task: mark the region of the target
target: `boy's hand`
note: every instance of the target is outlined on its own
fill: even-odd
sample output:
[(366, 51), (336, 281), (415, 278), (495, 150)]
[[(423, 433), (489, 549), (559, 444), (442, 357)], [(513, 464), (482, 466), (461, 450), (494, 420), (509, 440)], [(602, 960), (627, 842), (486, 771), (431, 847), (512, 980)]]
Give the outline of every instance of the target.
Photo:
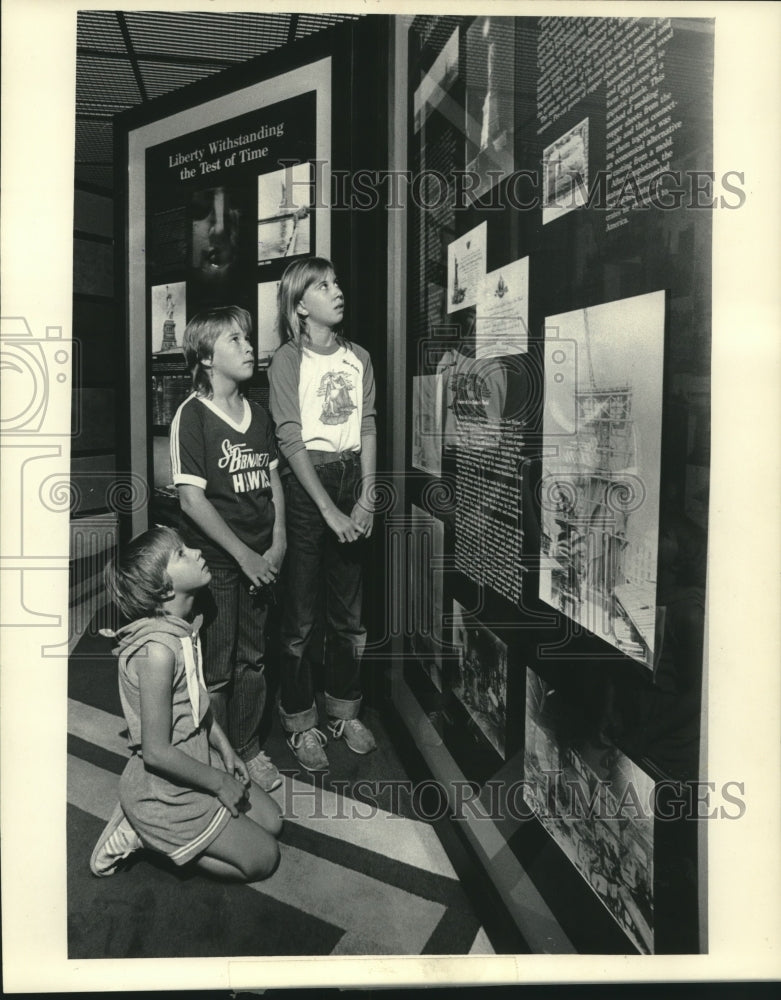
[(256, 587), (273, 582), (276, 578), (278, 570), (266, 555), (262, 555), (247, 548), (247, 553), (240, 563), (240, 567), (252, 584)]
[(286, 551), (286, 541), (276, 541), (271, 546), (264, 554), (264, 557), (274, 570), (277, 575), (280, 572)]

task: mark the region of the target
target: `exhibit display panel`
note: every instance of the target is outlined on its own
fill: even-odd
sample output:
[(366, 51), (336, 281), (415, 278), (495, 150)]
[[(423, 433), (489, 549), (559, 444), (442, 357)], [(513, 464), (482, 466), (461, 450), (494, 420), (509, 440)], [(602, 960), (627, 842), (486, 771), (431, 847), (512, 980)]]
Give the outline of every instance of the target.
[[(159, 508), (177, 504), (167, 451), (168, 432), (176, 410), (193, 389), (182, 349), (183, 332), (189, 319), (205, 308), (230, 304), (241, 306), (251, 314), (257, 367), (264, 369), (279, 341), (275, 333), (276, 287), (284, 267), (295, 257), (312, 252), (330, 256), (329, 215), (323, 193), (330, 189), (332, 61), (329, 57), (200, 103), (128, 131), (129, 286), (128, 301), (132, 372), (131, 427), (136, 429), (135, 451), (140, 456), (152, 425), (152, 476)], [(267, 399), (265, 380), (260, 370), (249, 390), (250, 398)], [(137, 347), (146, 342), (147, 358)]]
[(409, 21), (404, 59), (410, 197), (407, 204), (405, 508), (415, 525), (408, 577), (414, 594), (404, 665), (393, 687), (394, 703), (430, 774), (446, 788), (457, 823), (531, 950), (606, 953), (692, 953), (706, 950), (704, 824), (697, 821), (696, 783), (707, 778), (701, 735), (710, 401), (711, 208), (740, 204), (737, 178), (714, 179), (712, 140), (713, 22), (703, 19), (418, 17)]
[[(153, 511), (138, 507), (133, 514), (132, 533), (143, 530), (150, 519), (168, 520), (177, 513), (168, 452), (168, 430), (177, 408), (192, 390), (181, 341), (187, 322), (200, 311), (214, 306), (237, 305), (248, 311), (251, 321), (257, 369), (247, 388), (248, 397), (266, 405), (269, 396), (266, 369), (280, 341), (276, 321), (276, 294), (281, 275), (292, 260), (315, 253), (334, 260), (355, 314), (372, 313), (383, 305), (370, 278), (354, 289), (353, 254), (360, 254), (360, 227), (351, 224), (345, 203), (335, 204), (336, 176), (350, 176), (357, 164), (372, 167), (384, 144), (378, 141), (376, 98), (384, 83), (374, 72), (384, 57), (385, 18), (377, 17), (343, 25), (303, 41), (290, 50), (271, 53), (118, 117), (117, 163), (128, 163), (121, 232), (127, 234), (118, 272), (126, 277), (124, 322), (128, 347), (130, 468), (147, 469), (155, 490)], [(384, 336), (378, 324), (371, 324), (368, 347)]]

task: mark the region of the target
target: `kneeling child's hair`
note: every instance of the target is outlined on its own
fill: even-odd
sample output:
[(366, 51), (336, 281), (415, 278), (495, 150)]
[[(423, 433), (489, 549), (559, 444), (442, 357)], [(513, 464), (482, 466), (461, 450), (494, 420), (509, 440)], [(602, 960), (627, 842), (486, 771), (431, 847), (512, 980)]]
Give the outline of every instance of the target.
[(171, 591), (172, 582), (167, 572), (167, 566), (171, 557), (183, 544), (180, 534), (169, 527), (154, 527), (133, 539), (121, 555), (114, 557), (107, 565), (104, 572), (104, 579), (108, 593), (121, 612), (129, 621), (162, 614), (164, 599)]

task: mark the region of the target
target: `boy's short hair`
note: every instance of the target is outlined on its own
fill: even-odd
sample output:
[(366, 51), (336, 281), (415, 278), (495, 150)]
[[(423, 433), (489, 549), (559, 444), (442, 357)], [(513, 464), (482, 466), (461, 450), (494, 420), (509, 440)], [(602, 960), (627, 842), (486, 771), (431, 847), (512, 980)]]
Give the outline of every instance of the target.
[(128, 621), (164, 614), (163, 601), (171, 593), (172, 582), (167, 572), (167, 566), (171, 557), (183, 544), (181, 536), (172, 528), (159, 526), (146, 531), (132, 540), (122, 554), (111, 559), (105, 568), (104, 579), (108, 594)]
[(219, 336), (225, 332), (236, 328), (248, 337), (252, 335), (252, 321), (248, 311), (237, 305), (231, 305), (211, 308), (196, 314), (186, 325), (183, 337), (183, 350), (187, 366), (192, 376), (193, 388), (199, 395), (212, 396), (212, 384), (208, 368), (202, 362), (212, 360), (215, 343)]

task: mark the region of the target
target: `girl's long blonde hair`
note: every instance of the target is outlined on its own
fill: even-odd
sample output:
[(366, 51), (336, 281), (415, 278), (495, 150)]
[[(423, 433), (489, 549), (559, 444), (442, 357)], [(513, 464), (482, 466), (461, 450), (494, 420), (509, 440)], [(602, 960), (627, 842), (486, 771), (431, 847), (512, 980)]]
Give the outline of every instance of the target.
[[(309, 257), (291, 263), (285, 271), (280, 282), (277, 297), (279, 319), (278, 324), (282, 344), (291, 340), (300, 351), (310, 340), (306, 320), (298, 315), (297, 307), (308, 287), (329, 274), (335, 274), (334, 266), (328, 259), (321, 257)], [(336, 340), (341, 344), (345, 343), (341, 330), (335, 330)]]

